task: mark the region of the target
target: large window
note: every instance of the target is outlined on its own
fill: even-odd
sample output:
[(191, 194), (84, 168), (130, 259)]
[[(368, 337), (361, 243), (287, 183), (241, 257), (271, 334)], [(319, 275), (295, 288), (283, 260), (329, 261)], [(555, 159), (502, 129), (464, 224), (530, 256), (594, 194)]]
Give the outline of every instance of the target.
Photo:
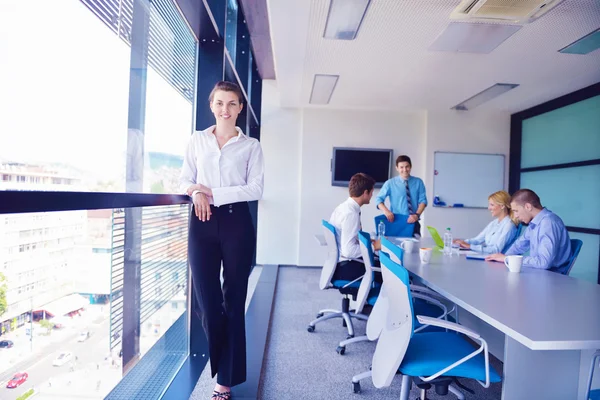
[[(0, 382), (6, 382), (17, 372), (27, 372), (30, 378), (16, 389), (0, 388), (0, 399), (13, 400), (32, 389), (43, 398), (158, 399), (182, 375), (191, 380), (208, 358), (189, 355), (207, 355), (206, 342), (201, 325), (201, 313), (193, 299), (187, 264), (187, 227), (190, 209), (188, 197), (162, 195), (180, 192), (177, 182), (187, 141), (196, 126), (202, 129), (215, 123), (206, 101), (215, 82), (224, 78), (240, 83), (246, 96), (246, 113), (238, 122), (248, 135), (259, 137), (261, 82), (251, 50), (242, 10), (237, 1), (207, 0), (83, 0), (77, 1), (7, 0), (0, 2), (0, 292), (0, 340), (12, 341), (11, 349), (0, 349)], [(225, 26), (228, 9), (231, 17), (227, 43), (233, 58), (225, 57)], [(199, 44), (200, 28), (184, 20), (183, 11), (204, 22)], [(194, 363), (192, 375), (185, 367)]]
[(186, 142), (192, 131), (196, 42), (172, 0), (152, 1), (124, 0), (116, 2), (96, 0), (57, 2), (38, 0), (6, 0), (0, 6), (0, 107), (2, 114), (0, 121), (0, 190), (31, 190), (177, 193), (176, 177), (179, 173)]
[[(185, 146), (193, 130), (197, 42), (172, 0), (85, 0), (77, 1), (5, 0), (0, 7), (0, 191), (108, 192), (178, 193), (177, 182)], [(16, 389), (0, 388), (0, 399), (13, 400), (34, 388), (36, 395), (51, 397), (122, 398), (120, 389), (146, 388), (142, 399), (158, 398), (189, 354), (188, 308), (187, 229), (189, 206), (183, 203), (157, 207), (112, 208), (110, 199), (106, 209), (85, 210), (86, 200), (80, 203), (81, 210), (45, 212), (41, 203), (39, 213), (0, 214), (0, 340), (10, 340), (11, 348), (0, 350), (0, 382), (8, 382), (16, 372), (26, 372), (30, 377)], [(148, 383), (149, 375), (123, 385), (118, 384), (158, 362), (162, 370)]]
[(562, 98), (513, 115), (513, 134), (511, 153), (521, 155), (511, 161), (511, 191), (520, 187), (532, 189), (540, 196), (543, 205), (560, 216), (567, 227), (571, 238), (582, 240), (583, 246), (570, 275), (587, 280), (600, 283), (600, 212), (597, 206), (600, 193), (600, 104), (600, 85), (598, 84)]

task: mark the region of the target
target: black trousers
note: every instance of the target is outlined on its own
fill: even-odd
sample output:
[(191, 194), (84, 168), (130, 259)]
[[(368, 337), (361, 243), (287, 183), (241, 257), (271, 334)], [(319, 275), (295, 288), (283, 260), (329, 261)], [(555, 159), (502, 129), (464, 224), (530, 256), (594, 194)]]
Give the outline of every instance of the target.
[[(365, 266), (363, 262), (355, 260), (349, 260), (345, 261), (342, 261), (337, 264), (336, 269), (332, 278), (331, 281), (339, 280), (343, 280), (352, 281), (364, 275), (365, 273)], [(382, 276), (380, 272), (375, 272), (374, 277), (374, 281), (381, 283), (382, 281)], [(379, 262), (377, 259), (374, 266), (379, 268)]]
[[(202, 313), (202, 322), (208, 341), (212, 378), (217, 374), (217, 382), (221, 385), (232, 387), (246, 381), (245, 307), (248, 279), (251, 269), (256, 240), (253, 225), (247, 202), (224, 205), (219, 207), (211, 206), (212, 215), (209, 221), (203, 222), (198, 219), (193, 211), (190, 219), (188, 257), (192, 273), (194, 290)], [(223, 268), (223, 286), (220, 279), (221, 264)]]
[(419, 221), (416, 221), (414, 225), (414, 231), (413, 236), (417, 234), (421, 235), (421, 226)]

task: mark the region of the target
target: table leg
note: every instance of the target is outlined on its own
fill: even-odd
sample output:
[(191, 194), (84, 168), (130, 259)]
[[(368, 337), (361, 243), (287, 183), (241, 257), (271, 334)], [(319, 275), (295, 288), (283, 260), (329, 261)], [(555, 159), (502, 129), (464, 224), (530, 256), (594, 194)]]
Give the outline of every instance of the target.
[(502, 400), (523, 399), (534, 399), (555, 400), (578, 399), (578, 394), (580, 363), (580, 350), (532, 350), (506, 335), (505, 339), (504, 370)]

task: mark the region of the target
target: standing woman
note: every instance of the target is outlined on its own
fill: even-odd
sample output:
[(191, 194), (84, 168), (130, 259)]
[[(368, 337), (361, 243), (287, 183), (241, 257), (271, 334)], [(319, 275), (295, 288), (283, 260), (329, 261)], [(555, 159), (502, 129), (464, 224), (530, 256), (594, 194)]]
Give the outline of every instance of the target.
[[(191, 137), (187, 147), (180, 179), (180, 189), (192, 197), (194, 213), (190, 219), (188, 257), (193, 279), (194, 290), (202, 312), (202, 323), (208, 339), (212, 377), (217, 376), (217, 383), (211, 398), (218, 400), (229, 400), (231, 396), (231, 387), (245, 382), (246, 375), (245, 307), (248, 279), (252, 264), (256, 239), (253, 225), (247, 202), (262, 198), (264, 169), (263, 155), (259, 141), (246, 135), (236, 125), (237, 118), (243, 107), (241, 90), (236, 84), (222, 81), (216, 84), (209, 97), (210, 106), (217, 124), (202, 131), (196, 131)], [(223, 286), (220, 280), (221, 264), (223, 268)]]

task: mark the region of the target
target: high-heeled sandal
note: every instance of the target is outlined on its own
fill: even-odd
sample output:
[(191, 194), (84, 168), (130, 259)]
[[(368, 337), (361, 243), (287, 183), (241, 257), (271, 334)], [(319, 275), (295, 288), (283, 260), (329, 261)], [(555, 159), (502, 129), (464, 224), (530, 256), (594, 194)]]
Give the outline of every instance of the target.
[(211, 399), (222, 400), (231, 400), (232, 398), (232, 396), (231, 391), (223, 392), (219, 392), (215, 390), (213, 390), (213, 395), (212, 393)]

